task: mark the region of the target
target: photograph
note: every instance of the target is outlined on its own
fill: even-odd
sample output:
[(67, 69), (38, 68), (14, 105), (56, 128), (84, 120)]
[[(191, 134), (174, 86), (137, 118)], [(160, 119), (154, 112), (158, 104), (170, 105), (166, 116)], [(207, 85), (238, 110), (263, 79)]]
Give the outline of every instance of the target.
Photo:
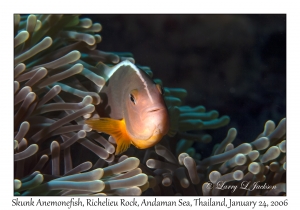
[[(131, 202), (135, 196), (144, 196), (149, 199), (139, 200), (139, 206), (203, 206), (222, 205), (223, 200), (212, 201), (202, 196), (251, 196), (284, 196), (288, 195), (286, 172), (286, 146), (287, 40), (286, 36), (287, 18), (286, 13), (246, 14), (175, 14), (58, 14), (13, 14), (14, 53), (13, 64), (14, 93), (13, 146), (13, 205), (17, 205), (19, 196), (69, 196), (74, 205), (94, 206), (98, 198), (84, 200), (72, 196), (133, 196), (129, 201), (121, 200), (117, 202)], [(155, 199), (162, 196), (197, 196), (193, 203), (179, 199), (175, 200)], [(231, 202), (225, 205), (236, 205)], [(101, 198), (103, 202), (110, 202)]]

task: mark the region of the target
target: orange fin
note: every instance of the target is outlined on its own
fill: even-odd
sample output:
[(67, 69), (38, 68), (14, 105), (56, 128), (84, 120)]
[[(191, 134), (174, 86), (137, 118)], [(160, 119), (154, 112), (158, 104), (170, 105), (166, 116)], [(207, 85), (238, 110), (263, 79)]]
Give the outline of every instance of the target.
[(109, 118), (102, 118), (98, 119), (89, 119), (84, 122), (89, 125), (93, 130), (96, 130), (100, 132), (103, 132), (112, 136), (115, 140), (117, 144), (117, 146), (115, 154), (116, 155), (120, 154), (124, 152), (129, 148), (131, 141), (127, 134), (125, 122), (124, 120), (117, 120)]

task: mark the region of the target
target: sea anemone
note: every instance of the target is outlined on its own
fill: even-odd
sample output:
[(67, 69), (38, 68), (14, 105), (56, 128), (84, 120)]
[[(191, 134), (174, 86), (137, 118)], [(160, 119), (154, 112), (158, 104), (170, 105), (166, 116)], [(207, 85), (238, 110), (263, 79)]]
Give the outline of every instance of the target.
[[(275, 129), (274, 121), (267, 121), (263, 132), (253, 141), (249, 143), (244, 143), (236, 147), (232, 144), (238, 132), (233, 128), (229, 129), (227, 136), (220, 144), (215, 146), (214, 150), (211, 156), (200, 161), (191, 157), (186, 153), (180, 153), (177, 159), (167, 148), (160, 145), (155, 145), (155, 151), (158, 156), (163, 157), (163, 161), (152, 158), (147, 160), (147, 166), (154, 169), (153, 174), (158, 184), (153, 189), (156, 195), (162, 195), (166, 193), (169, 195), (175, 194), (180, 195), (267, 195), (284, 195), (286, 192), (285, 176), (286, 166), (286, 119), (282, 119)], [(230, 183), (231, 186), (240, 186), (237, 191), (231, 188), (227, 189), (225, 184)], [(256, 187), (258, 182), (267, 184), (267, 187)]]

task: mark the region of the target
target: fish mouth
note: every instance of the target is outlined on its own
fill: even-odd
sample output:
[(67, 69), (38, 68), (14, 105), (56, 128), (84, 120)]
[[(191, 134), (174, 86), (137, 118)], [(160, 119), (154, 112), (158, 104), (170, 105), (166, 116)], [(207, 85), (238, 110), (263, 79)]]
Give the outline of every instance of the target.
[(161, 107), (149, 107), (151, 108), (147, 108), (146, 111), (148, 113), (152, 113), (157, 112), (163, 110), (163, 108)]

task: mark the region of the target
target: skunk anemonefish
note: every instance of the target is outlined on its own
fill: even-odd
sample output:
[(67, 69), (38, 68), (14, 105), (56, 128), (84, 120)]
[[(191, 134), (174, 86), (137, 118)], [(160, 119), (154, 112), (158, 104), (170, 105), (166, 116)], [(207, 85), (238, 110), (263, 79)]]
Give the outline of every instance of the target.
[(167, 134), (169, 129), (169, 120), (168, 111), (162, 95), (162, 89), (159, 84), (155, 84), (147, 74), (130, 62), (126, 60), (118, 64), (114, 67), (110, 77), (100, 92), (101, 103), (95, 107), (101, 119), (89, 119), (84, 122), (93, 129), (111, 135), (115, 140), (117, 144), (116, 155), (121, 153), (127, 150), (131, 144), (140, 149), (148, 148), (159, 142), (163, 136)]

